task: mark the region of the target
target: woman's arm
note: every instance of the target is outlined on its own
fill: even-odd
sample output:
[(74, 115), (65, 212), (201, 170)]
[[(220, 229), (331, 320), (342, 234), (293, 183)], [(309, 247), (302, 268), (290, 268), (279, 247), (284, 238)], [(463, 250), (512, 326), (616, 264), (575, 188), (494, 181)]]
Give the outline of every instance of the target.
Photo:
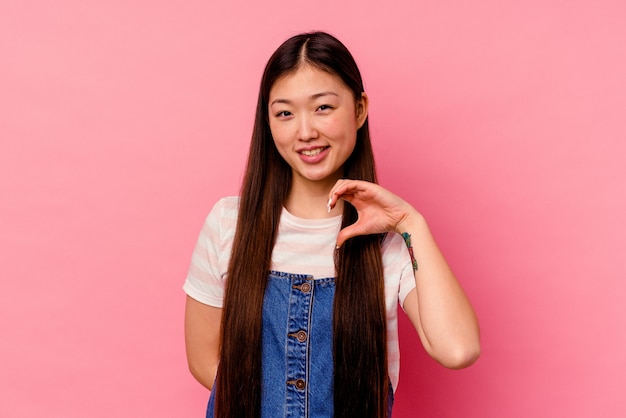
[(480, 354), (479, 328), (477, 318), (471, 305), (460, 285), (454, 276), (431, 234), (424, 218), (414, 209), (411, 214), (396, 227), (396, 232), (410, 234), (418, 269), (415, 273), (416, 288), (407, 295), (403, 307), (415, 327), (426, 350), (433, 358), (446, 367), (456, 369), (466, 367), (474, 363)]
[(341, 246), (345, 240), (354, 236), (392, 231), (400, 234), (407, 233), (411, 235), (411, 241), (418, 268), (415, 272), (416, 288), (407, 295), (403, 306), (412, 323), (417, 330), (424, 348), (435, 360), (446, 367), (455, 369), (470, 366), (480, 355), (480, 342), (478, 321), (470, 303), (435, 242), (423, 216), (404, 200), (376, 184), (354, 180), (339, 180), (331, 190), (329, 206), (333, 207), (339, 198), (349, 201), (358, 211), (358, 219), (356, 223), (340, 231), (336, 245)]
[(188, 364), (191, 374), (204, 386), (210, 390), (212, 389), (216, 374), (219, 361), (219, 344), (222, 309), (203, 304), (188, 296), (187, 295), (185, 313), (185, 341)]

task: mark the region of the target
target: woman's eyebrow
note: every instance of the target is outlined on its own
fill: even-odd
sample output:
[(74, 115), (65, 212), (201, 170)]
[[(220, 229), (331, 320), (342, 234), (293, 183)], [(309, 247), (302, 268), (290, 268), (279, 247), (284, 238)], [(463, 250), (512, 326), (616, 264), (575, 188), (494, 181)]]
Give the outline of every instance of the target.
[(318, 93), (311, 96), (310, 98), (314, 100), (315, 99), (325, 96), (330, 95), (334, 96), (338, 96), (338, 94), (334, 92), (330, 91), (326, 91), (324, 92)]
[[(309, 99), (312, 100), (318, 99), (318, 98), (330, 95), (331, 96), (339, 96), (338, 94), (332, 91), (326, 91), (318, 93), (317, 93), (310, 96)], [(270, 104), (270, 106), (272, 106), (279, 103), (284, 104), (292, 104), (292, 101), (287, 99), (278, 98), (278, 99), (273, 100)]]

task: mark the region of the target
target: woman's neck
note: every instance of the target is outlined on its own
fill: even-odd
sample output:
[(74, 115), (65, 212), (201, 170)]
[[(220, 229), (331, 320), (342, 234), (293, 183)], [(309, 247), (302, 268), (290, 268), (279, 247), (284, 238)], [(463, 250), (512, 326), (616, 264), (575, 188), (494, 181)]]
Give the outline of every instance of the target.
[(284, 205), (288, 212), (297, 217), (308, 219), (315, 219), (326, 218), (340, 215), (343, 211), (343, 201), (339, 200), (336, 205), (329, 213), (327, 205), (329, 193), (335, 182), (310, 182), (304, 183), (294, 179), (288, 196)]

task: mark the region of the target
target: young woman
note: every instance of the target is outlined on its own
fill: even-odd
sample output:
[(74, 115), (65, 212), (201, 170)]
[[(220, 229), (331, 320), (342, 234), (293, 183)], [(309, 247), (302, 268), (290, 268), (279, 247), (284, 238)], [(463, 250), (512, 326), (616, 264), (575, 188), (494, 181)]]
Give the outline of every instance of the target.
[(206, 417), (390, 417), (399, 371), (397, 308), (399, 302), (415, 327), (428, 354), (447, 368), (462, 368), (474, 363), (480, 352), (478, 324), (473, 309), (432, 238), (423, 216), (404, 200), (376, 184), (376, 176), (368, 126), (368, 101), (357, 65), (345, 46), (327, 33), (317, 32), (293, 36), (277, 49), (268, 62), (261, 83), (248, 162), (240, 197), (223, 198), (214, 206), (201, 232), (184, 288), (187, 294), (185, 333), (189, 368), (197, 380), (212, 391)]

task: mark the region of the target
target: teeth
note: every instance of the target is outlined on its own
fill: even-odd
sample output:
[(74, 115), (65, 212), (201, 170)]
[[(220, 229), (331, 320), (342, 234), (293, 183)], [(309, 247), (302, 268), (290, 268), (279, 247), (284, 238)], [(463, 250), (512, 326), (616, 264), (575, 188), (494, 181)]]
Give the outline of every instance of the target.
[(317, 155), (323, 151), (324, 150), (323, 146), (322, 148), (320, 148), (309, 150), (305, 150), (301, 151), (301, 153), (307, 156), (313, 156)]

